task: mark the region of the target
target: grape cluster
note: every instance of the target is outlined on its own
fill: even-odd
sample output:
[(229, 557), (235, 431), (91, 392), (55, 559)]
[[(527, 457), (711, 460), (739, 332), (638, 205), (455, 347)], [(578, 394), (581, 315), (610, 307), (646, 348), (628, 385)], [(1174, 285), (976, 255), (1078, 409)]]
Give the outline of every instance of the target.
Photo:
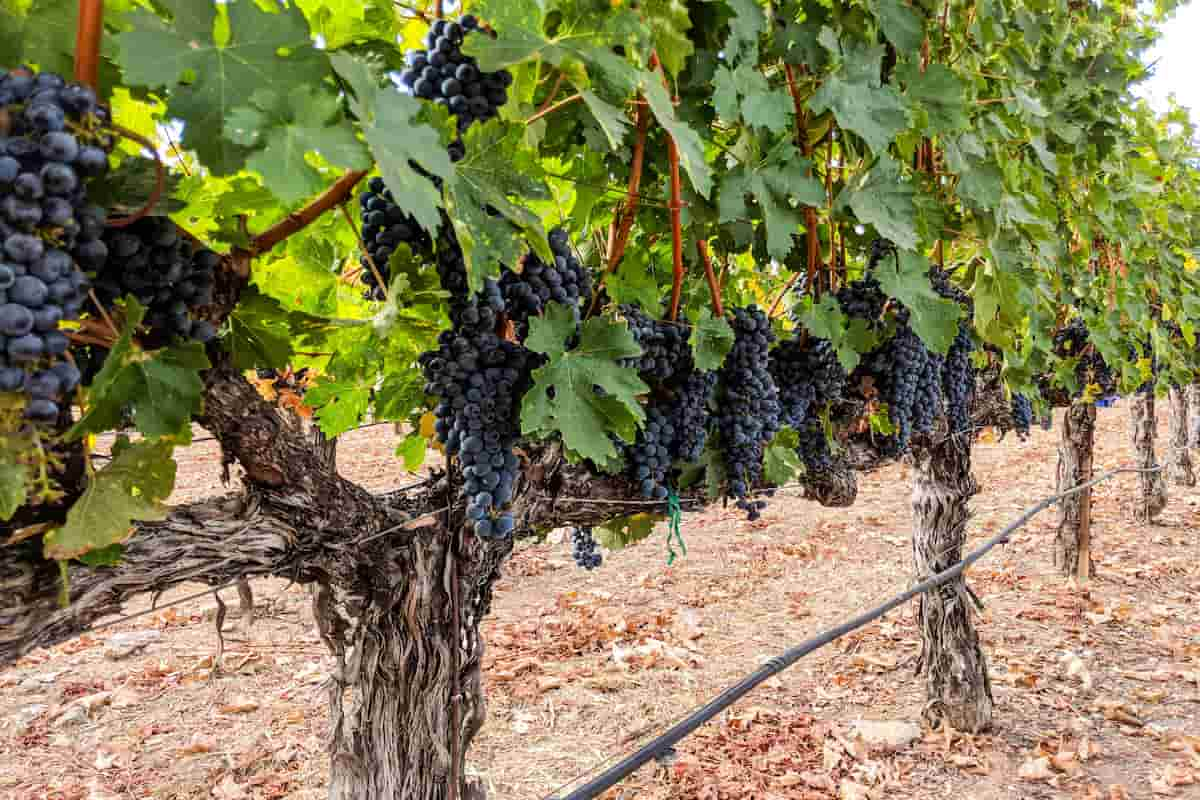
[(797, 429), (811, 416), (826, 404), (841, 397), (845, 388), (847, 376), (831, 343), (823, 339), (797, 337), (780, 343), (771, 353), (770, 370), (779, 389), (783, 423)]
[(591, 285), (589, 274), (572, 252), (568, 235), (562, 228), (556, 228), (550, 232), (548, 239), (555, 260), (549, 264), (545, 263), (534, 253), (529, 253), (525, 258), (520, 272), (505, 269), (500, 280), (500, 287), (506, 303), (509, 317), (514, 323), (520, 336), (525, 334), (529, 318), (541, 315), (549, 302), (556, 302), (578, 309), (583, 301), (590, 299)]
[(597, 544), (593, 536), (592, 527), (577, 527), (572, 530), (573, 558), (578, 566), (589, 571), (598, 567), (602, 564), (602, 556), (598, 549)]
[[(410, 247), (414, 254), (428, 258), (432, 252), (432, 239), (410, 214), (405, 213), (396, 203), (392, 194), (380, 177), (374, 177), (368, 182), (367, 189), (360, 195), (362, 239), (367, 252), (360, 259), (362, 270), (362, 281), (367, 287), (363, 297), (369, 300), (383, 300), (387, 289), (386, 282), (390, 281), (389, 260), (399, 245), (404, 244)], [(379, 286), (375, 270), (386, 284)], [(465, 291), (465, 273), (462, 287)]]
[(26, 393), (25, 416), (35, 422), (54, 422), (60, 415), (59, 405), (80, 383), (81, 373), (73, 364), (59, 360), (70, 344), (59, 328), (61, 322), (78, 318), (90, 284), (82, 269), (102, 266), (107, 253), (101, 238), (106, 212), (87, 203), (86, 180), (103, 175), (108, 169), (107, 153), (113, 140), (101, 131), (108, 118), (91, 88), (66, 82), (60, 75), (23, 70), (0, 72), (0, 392)]
[(1028, 436), (1033, 422), (1033, 410), (1031, 400), (1022, 394), (1013, 394), (1011, 408), (1011, 415), (1013, 428), (1022, 439)]
[(463, 468), (463, 495), (468, 500), (467, 514), (476, 535), (483, 539), (508, 537), (513, 532), (514, 518), (507, 508), (512, 499), (518, 464), (513, 448), (519, 436), (519, 399), (529, 387), (533, 355), (520, 345), (501, 339), (495, 332), (504, 304), (497, 282), (488, 279), (483, 290), (451, 313), (452, 328), (439, 334), (439, 349), (421, 354), (420, 361), (426, 381), (425, 392), (440, 399), (435, 409), (435, 429), (449, 456), (457, 456)]
[(433, 23), (425, 39), (426, 49), (406, 53), (407, 68), (399, 75), (399, 83), (414, 96), (445, 106), (456, 119), (459, 132), (464, 131), (475, 121), (485, 121), (496, 116), (508, 99), (507, 91), (514, 79), (506, 69), (496, 73), (484, 73), (479, 69), (476, 59), (462, 53), (461, 46), (466, 36), (481, 29), (474, 15), (464, 15), (458, 21), (438, 20)]
[(626, 320), (630, 330), (642, 351), (639, 357), (624, 360), (623, 364), (637, 369), (643, 377), (660, 381), (667, 381), (678, 372), (685, 374), (690, 368), (692, 361), (687, 331), (687, 318), (681, 316), (677, 322), (653, 319), (635, 305), (621, 305), (619, 310)]
[(675, 399), (669, 415), (674, 421), (676, 439), (674, 451), (677, 458), (688, 463), (699, 462), (707, 441), (710, 415), (709, 405), (717, 385), (717, 372), (693, 370), (677, 389)]
[(99, 301), (107, 307), (126, 295), (132, 295), (148, 309), (144, 322), (154, 335), (164, 340), (180, 336), (206, 343), (215, 337), (216, 331), (209, 321), (193, 319), (192, 312), (212, 302), (216, 270), (221, 258), (213, 251), (197, 247), (166, 217), (150, 216), (140, 220), (127, 227), (106, 229), (103, 240), (109, 256), (97, 273), (95, 288)]
[(879, 392), (879, 399), (886, 404), (894, 431), (882, 444), (880, 450), (887, 456), (897, 456), (906, 451), (919, 421), (923, 423), (929, 418), (930, 410), (922, 407), (931, 398), (922, 385), (932, 375), (929, 369), (930, 353), (912, 329), (905, 326), (898, 329), (894, 336), (864, 359), (859, 369), (872, 377)]
[(1098, 350), (1090, 344), (1088, 328), (1082, 318), (1074, 317), (1056, 332), (1053, 338), (1053, 347), (1055, 354), (1061, 358), (1077, 357), (1076, 378), (1080, 394), (1092, 384), (1098, 387), (1100, 396), (1115, 395), (1117, 379)]
[(654, 403), (648, 408), (645, 425), (638, 433), (634, 443), (624, 447), (628, 473), (638, 486), (643, 497), (649, 499), (664, 500), (668, 494), (666, 486), (667, 474), (672, 462), (672, 453), (676, 440), (676, 428), (659, 404)]
[(762, 474), (764, 449), (781, 427), (781, 411), (778, 388), (769, 369), (769, 349), (774, 337), (768, 316), (760, 309), (752, 305), (733, 312), (732, 326), (735, 334), (734, 344), (726, 358), (720, 374), (717, 421), (728, 474), (728, 493), (737, 499), (737, 506), (746, 511), (751, 520), (758, 518), (766, 501), (750, 501), (747, 496)]

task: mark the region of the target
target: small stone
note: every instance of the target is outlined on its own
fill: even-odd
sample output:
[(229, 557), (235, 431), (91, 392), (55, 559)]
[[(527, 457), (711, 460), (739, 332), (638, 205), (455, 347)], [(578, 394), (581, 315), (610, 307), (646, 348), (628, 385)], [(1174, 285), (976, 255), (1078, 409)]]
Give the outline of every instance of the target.
[(855, 720), (852, 725), (853, 732), (858, 734), (871, 749), (897, 750), (902, 749), (922, 737), (922, 730), (919, 725), (912, 722), (896, 721)]
[(49, 707), (45, 704), (33, 704), (22, 708), (9, 718), (16, 736), (22, 736), (28, 731), (33, 721), (43, 714)]
[(18, 691), (25, 693), (37, 693), (43, 691), (44, 688), (41, 682), (34, 678), (25, 678), (18, 686)]
[(161, 639), (161, 633), (156, 630), (151, 629), (139, 631), (123, 632), (115, 634), (110, 638), (104, 651), (105, 657), (111, 660), (119, 660), (127, 657), (143, 649), (151, 643)]
[(65, 710), (55, 721), (53, 725), (57, 728), (70, 727), (87, 723), (89, 719), (87, 711), (81, 705), (72, 705)]

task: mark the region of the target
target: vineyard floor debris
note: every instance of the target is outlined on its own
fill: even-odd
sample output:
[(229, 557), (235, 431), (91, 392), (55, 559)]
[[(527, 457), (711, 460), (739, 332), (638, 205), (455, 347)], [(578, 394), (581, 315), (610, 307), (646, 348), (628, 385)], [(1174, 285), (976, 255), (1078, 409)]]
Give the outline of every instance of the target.
[[(1156, 526), (1135, 525), (1127, 504), (1137, 478), (1126, 474), (1096, 488), (1093, 518), (1097, 577), (1085, 591), (1064, 583), (1051, 566), (1054, 511), (1045, 512), (968, 575), (985, 608), (979, 621), (997, 703), (997, 730), (980, 736), (917, 729), (923, 695), (912, 606), (806, 659), (681, 744), (673, 761), (645, 768), (608, 796), (631, 800), (801, 800), (953, 797), (974, 800), (1200, 798), (1200, 489), (1172, 486), (1169, 505)], [(573, 566), (569, 533), (517, 548), (485, 626), (488, 722), (472, 750), (471, 767), (498, 800), (537, 798), (619, 749), (623, 752), (788, 646), (894, 593), (910, 581), (909, 474), (902, 464), (862, 476), (857, 505), (829, 510), (781, 493), (754, 524), (732, 506), (683, 517), (688, 556), (666, 567), (665, 528), (642, 545), (606, 555), (602, 568), (588, 573)], [(215, 670), (214, 600), (209, 597), (161, 610), (28, 657), (0, 674), (0, 799), (9, 800), (324, 798), (327, 656), (311, 624), (306, 588), (258, 578), (254, 625), (239, 620), (235, 588), (222, 593), (230, 607), (223, 670)], [(1035, 430), (1030, 443), (982, 441), (974, 450), (979, 493), (968, 546), (994, 533), (1053, 487), (1057, 431)], [(338, 448), (345, 475), (378, 490), (410, 482), (383, 428), (350, 433)], [(177, 502), (223, 491), (217, 443), (205, 441), (182, 456)], [(1131, 461), (1124, 403), (1099, 413), (1096, 472)], [(189, 584), (163, 597), (161, 604), (204, 588)], [(135, 639), (147, 644), (126, 653), (112, 645)], [(1167, 429), (1160, 418), (1160, 453)]]

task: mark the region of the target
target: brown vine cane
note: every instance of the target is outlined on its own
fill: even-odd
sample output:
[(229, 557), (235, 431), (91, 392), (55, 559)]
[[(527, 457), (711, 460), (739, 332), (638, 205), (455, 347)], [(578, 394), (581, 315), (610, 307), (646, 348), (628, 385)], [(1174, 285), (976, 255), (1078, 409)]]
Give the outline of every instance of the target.
[(114, 123), (110, 123), (105, 127), (113, 132), (142, 146), (153, 154), (156, 166), (156, 184), (146, 204), (135, 213), (124, 217), (110, 218), (105, 223), (108, 228), (122, 228), (133, 224), (149, 215), (158, 204), (162, 197), (165, 186), (166, 169), (153, 143), (141, 135)]

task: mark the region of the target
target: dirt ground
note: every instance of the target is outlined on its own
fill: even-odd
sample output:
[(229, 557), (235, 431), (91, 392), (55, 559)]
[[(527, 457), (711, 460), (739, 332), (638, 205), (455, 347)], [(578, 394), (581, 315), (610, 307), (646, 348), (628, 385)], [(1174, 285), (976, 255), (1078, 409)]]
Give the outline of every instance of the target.
[[(1097, 488), (1093, 513), (1097, 577), (1085, 592), (1065, 585), (1049, 565), (1055, 512), (1045, 512), (968, 574), (984, 609), (978, 618), (996, 702), (995, 731), (978, 736), (918, 729), (924, 688), (914, 669), (919, 650), (913, 604), (803, 660), (685, 740), (671, 761), (646, 767), (605, 797), (779, 800), (783, 798), (953, 798), (957, 800), (1200, 797), (1200, 539), (1200, 490), (1173, 486), (1170, 503), (1156, 526), (1135, 526), (1124, 504), (1137, 479), (1124, 475)], [(683, 518), (688, 555), (667, 567), (665, 530), (637, 547), (606, 555), (603, 567), (588, 574), (573, 567), (569, 537), (519, 547), (500, 586), (486, 633), (487, 724), (470, 751), (470, 768), (500, 800), (538, 799), (611, 755), (621, 754), (788, 647), (905, 587), (910, 578), (909, 475), (897, 464), (862, 478), (858, 503), (850, 509), (825, 509), (781, 492), (756, 524), (720, 507)], [(325, 793), (326, 679), (331, 663), (312, 628), (306, 588), (264, 579), (254, 581), (257, 620), (249, 628), (236, 618), (237, 594), (229, 588), (224, 670), (213, 671), (215, 605), (211, 595), (140, 616), (29, 657), (0, 674), (0, 799), (319, 798)], [(1031, 441), (981, 442), (974, 452), (981, 492), (972, 503), (971, 541), (979, 542), (1052, 490), (1057, 430), (1035, 432)], [(338, 452), (344, 474), (379, 489), (406, 483), (389, 427), (352, 433)], [(186, 454), (177, 501), (221, 491), (216, 443), (200, 441)], [(1127, 405), (1101, 411), (1096, 470), (1129, 462)], [(188, 585), (163, 598), (160, 605), (203, 588)], [(114, 659), (139, 634), (144, 648)]]

